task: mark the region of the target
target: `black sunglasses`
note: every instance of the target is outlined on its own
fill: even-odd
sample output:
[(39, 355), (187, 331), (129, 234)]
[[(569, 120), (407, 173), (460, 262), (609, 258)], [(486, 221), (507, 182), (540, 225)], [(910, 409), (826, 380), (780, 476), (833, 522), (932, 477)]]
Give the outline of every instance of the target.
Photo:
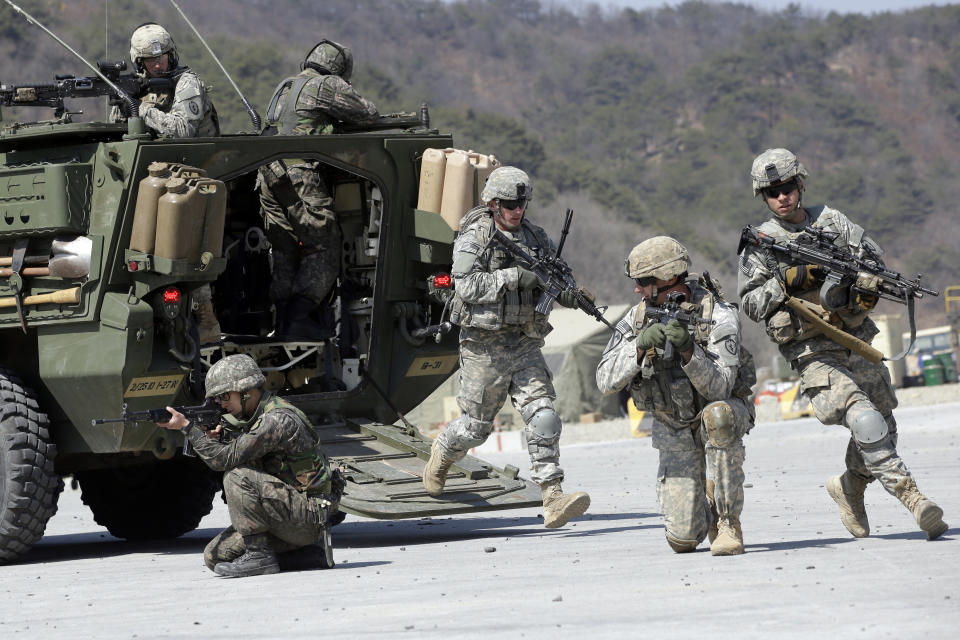
[(513, 210), (522, 207), (526, 204), (526, 199), (500, 199), (499, 201), (501, 208)]
[(646, 277), (636, 278), (635, 277), (635, 281), (638, 286), (643, 287), (651, 286), (656, 284), (656, 278), (651, 276)]
[(775, 186), (770, 186), (763, 189), (764, 197), (771, 198), (777, 198), (781, 195), (787, 195), (794, 192), (798, 186), (795, 180)]

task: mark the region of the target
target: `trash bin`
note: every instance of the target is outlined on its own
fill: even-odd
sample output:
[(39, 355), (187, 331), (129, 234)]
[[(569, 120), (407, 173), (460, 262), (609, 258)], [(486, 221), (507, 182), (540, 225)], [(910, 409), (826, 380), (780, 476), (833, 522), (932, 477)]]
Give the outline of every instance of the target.
[(944, 364), (935, 358), (932, 358), (924, 362), (923, 374), (925, 386), (941, 385), (944, 381)]
[(958, 382), (958, 370), (952, 354), (946, 353), (944, 354), (937, 354), (936, 359), (944, 366), (944, 373), (943, 377), (944, 383), (953, 383)]

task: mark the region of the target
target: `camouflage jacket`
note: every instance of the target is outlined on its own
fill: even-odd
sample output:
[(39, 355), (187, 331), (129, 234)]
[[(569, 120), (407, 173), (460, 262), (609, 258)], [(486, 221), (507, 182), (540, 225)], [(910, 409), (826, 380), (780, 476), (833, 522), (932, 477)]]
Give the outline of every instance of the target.
[(159, 135), (182, 138), (219, 136), (219, 123), (216, 111), (204, 85), (197, 75), (185, 67), (174, 72), (176, 79), (176, 86), (172, 93), (168, 92), (151, 93), (139, 97), (147, 103), (157, 104), (140, 110), (140, 115), (147, 126)]
[[(517, 267), (520, 263), (496, 242), (490, 242), (495, 223), (492, 214), (486, 206), (472, 209), (462, 220), (460, 233), (455, 241), (451, 274), (454, 280), (455, 299), (452, 305), (451, 320), (461, 326), (461, 341), (516, 343), (525, 338), (541, 341), (552, 329), (545, 315), (536, 313), (535, 308), (541, 292), (537, 290), (518, 291), (519, 276)], [(556, 248), (543, 229), (533, 224), (525, 217), (517, 232), (503, 232), (534, 258), (555, 253)]]
[[(783, 356), (789, 361), (821, 352), (843, 350), (841, 346), (815, 331), (813, 327), (783, 305), (788, 296), (776, 272), (797, 263), (777, 252), (763, 252), (754, 246), (747, 246), (740, 255), (738, 275), (738, 290), (743, 311), (753, 320), (764, 325), (768, 335), (778, 346)], [(863, 246), (867, 246), (878, 255), (882, 254), (880, 247), (866, 235), (863, 228), (849, 220), (843, 213), (825, 206), (805, 207), (805, 221), (800, 224), (792, 224), (773, 217), (759, 226), (759, 230), (780, 242), (791, 240), (797, 237), (807, 225), (838, 233), (835, 243), (856, 253)], [(853, 335), (869, 343), (878, 332), (876, 325), (864, 314), (840, 314), (840, 317), (828, 318), (829, 314), (823, 313), (824, 317)], [(819, 303), (819, 284), (809, 290), (792, 292), (793, 296)]]
[(618, 331), (613, 334), (602, 355), (596, 374), (598, 389), (607, 396), (628, 386), (637, 408), (654, 412), (655, 419), (673, 428), (687, 428), (697, 424), (701, 410), (710, 402), (749, 398), (756, 377), (752, 356), (742, 347), (740, 325), (737, 308), (712, 294), (693, 279), (686, 283), (691, 290), (689, 310), (716, 322), (694, 330), (694, 348), (690, 363), (683, 364), (679, 352), (669, 361), (663, 359), (663, 349), (656, 349), (639, 357), (635, 340), (629, 339), (658, 320), (644, 316), (646, 304), (642, 302), (631, 309), (618, 324)]
[(248, 421), (237, 422), (239, 434), (225, 442), (210, 440), (201, 429), (190, 429), (187, 436), (196, 453), (215, 471), (225, 471), (244, 466), (264, 471), (311, 495), (329, 493), (331, 477), (329, 464), (319, 445), (319, 439), (305, 414), (285, 400), (266, 392), (253, 415)]
[[(358, 93), (350, 83), (338, 76), (322, 74), (315, 69), (307, 68), (294, 77), (285, 79), (276, 89), (270, 104), (277, 104), (276, 111), (270, 115), (278, 125), (280, 134), (314, 135), (331, 133), (336, 122), (362, 123), (374, 120), (379, 116), (377, 107)], [(292, 115), (290, 108), (291, 100), (295, 103)]]

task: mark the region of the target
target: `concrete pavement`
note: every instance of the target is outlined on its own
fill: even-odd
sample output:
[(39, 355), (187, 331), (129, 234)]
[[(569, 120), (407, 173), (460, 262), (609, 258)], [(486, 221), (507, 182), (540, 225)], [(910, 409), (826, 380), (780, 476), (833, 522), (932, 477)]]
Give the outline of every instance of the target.
[[(20, 564), (0, 567), (0, 638), (373, 638), (636, 638), (952, 638), (960, 627), (960, 438), (959, 403), (899, 409), (900, 451), (922, 490), (942, 506), (951, 527), (943, 539), (928, 543), (906, 510), (874, 482), (868, 489), (866, 503), (873, 531), (869, 539), (853, 540), (841, 525), (836, 507), (823, 487), (826, 477), (842, 471), (846, 431), (809, 419), (758, 425), (746, 440), (746, 505), (742, 520), (747, 554), (735, 557), (712, 557), (705, 542), (695, 554), (676, 555), (666, 545), (655, 497), (656, 454), (648, 438), (563, 447), (566, 490), (588, 490), (594, 500), (589, 513), (560, 530), (544, 530), (538, 509), (394, 522), (349, 518), (335, 529), (337, 569), (230, 580), (217, 578), (201, 564), (204, 543), (229, 521), (220, 500), (198, 530), (176, 541), (126, 544), (97, 526), (79, 499), (79, 491), (66, 490), (45, 537)], [(528, 468), (525, 452), (486, 455), (491, 462)]]

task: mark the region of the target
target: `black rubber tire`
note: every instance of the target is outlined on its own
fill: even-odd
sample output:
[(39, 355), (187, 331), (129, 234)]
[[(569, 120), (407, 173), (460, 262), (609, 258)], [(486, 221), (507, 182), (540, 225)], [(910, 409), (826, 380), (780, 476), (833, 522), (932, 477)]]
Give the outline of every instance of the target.
[(64, 482), (53, 468), (56, 449), (50, 438), (48, 416), (40, 411), (35, 395), (20, 380), (13, 372), (0, 367), (0, 564), (14, 561), (22, 556), (42, 537), (48, 521), (57, 512), (57, 501)]
[(197, 528), (203, 517), (210, 513), (214, 496), (220, 488), (219, 478), (200, 459), (178, 456), (170, 461), (153, 461), (139, 466), (77, 472), (75, 476), (81, 488), (81, 499), (92, 511), (96, 522), (107, 529), (113, 536), (129, 540), (151, 540), (175, 538)]

